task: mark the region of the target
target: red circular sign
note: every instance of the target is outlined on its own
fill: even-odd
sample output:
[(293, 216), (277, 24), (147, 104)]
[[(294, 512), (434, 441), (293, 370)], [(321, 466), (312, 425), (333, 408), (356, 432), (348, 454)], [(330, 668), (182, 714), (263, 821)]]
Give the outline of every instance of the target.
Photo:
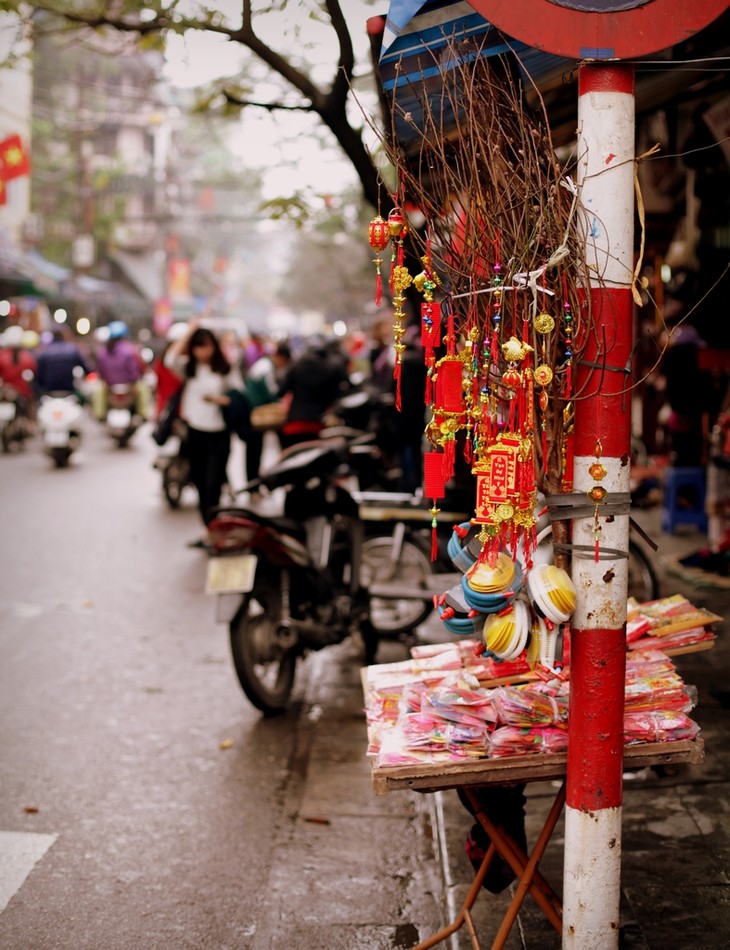
[(695, 33), (708, 25), (729, 8), (726, 0), (690, 0), (682, 4), (674, 0), (522, 0), (518, 3), (505, 3), (500, 0), (469, 0), (471, 6), (487, 20), (513, 38), (545, 52), (576, 59), (610, 60), (642, 56), (665, 49), (691, 37)]

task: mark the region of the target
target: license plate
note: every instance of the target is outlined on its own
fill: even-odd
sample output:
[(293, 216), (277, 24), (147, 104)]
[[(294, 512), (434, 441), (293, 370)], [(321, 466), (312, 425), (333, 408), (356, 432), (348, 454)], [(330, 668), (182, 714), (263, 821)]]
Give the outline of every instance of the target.
[(111, 428), (116, 428), (123, 429), (129, 426), (131, 419), (131, 414), (129, 410), (125, 409), (109, 409), (107, 416), (107, 422)]
[(208, 561), (206, 584), (206, 593), (212, 594), (241, 593), (249, 592), (253, 587), (257, 562), (257, 556), (248, 554), (236, 555), (213, 557)]
[(0, 403), (0, 422), (5, 422), (9, 421), (15, 417), (16, 411), (15, 406), (11, 403)]
[(53, 447), (67, 446), (69, 440), (68, 433), (64, 431), (47, 430), (44, 435), (44, 439), (46, 444)]

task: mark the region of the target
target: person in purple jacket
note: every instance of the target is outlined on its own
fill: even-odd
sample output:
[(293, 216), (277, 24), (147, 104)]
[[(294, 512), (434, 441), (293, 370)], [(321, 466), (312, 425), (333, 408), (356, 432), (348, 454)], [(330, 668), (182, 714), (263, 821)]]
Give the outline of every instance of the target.
[(145, 365), (136, 347), (129, 339), (129, 329), (123, 321), (115, 320), (108, 325), (108, 339), (96, 354), (95, 367), (102, 384), (101, 393), (98, 401), (96, 415), (103, 420), (106, 416), (109, 388), (113, 386), (126, 385), (135, 387), (137, 411), (146, 418), (146, 401), (140, 384), (144, 375)]

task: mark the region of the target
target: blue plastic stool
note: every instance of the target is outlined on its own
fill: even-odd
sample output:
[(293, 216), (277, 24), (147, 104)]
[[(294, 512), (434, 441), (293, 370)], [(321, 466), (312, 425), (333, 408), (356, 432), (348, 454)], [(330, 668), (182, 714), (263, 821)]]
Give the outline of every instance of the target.
[(664, 533), (673, 534), (677, 525), (684, 524), (694, 525), (703, 532), (707, 533), (707, 515), (705, 510), (706, 480), (705, 468), (699, 467), (688, 467), (674, 468), (670, 467), (665, 470), (663, 488), (663, 505), (661, 527)]

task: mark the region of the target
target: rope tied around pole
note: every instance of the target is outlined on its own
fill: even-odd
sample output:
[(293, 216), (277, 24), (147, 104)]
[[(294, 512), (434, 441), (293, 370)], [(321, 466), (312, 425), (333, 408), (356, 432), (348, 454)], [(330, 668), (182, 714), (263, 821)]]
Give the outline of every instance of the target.
[(640, 248), (632, 278), (631, 287), (632, 296), (635, 304), (641, 307), (642, 301), (638, 285), (638, 279), (642, 267), (645, 248), (646, 231), (645, 224), (645, 208), (639, 180), (639, 164), (645, 159), (654, 155), (660, 151), (661, 147), (658, 143), (635, 159), (634, 166), (634, 183), (637, 211), (641, 228)]

